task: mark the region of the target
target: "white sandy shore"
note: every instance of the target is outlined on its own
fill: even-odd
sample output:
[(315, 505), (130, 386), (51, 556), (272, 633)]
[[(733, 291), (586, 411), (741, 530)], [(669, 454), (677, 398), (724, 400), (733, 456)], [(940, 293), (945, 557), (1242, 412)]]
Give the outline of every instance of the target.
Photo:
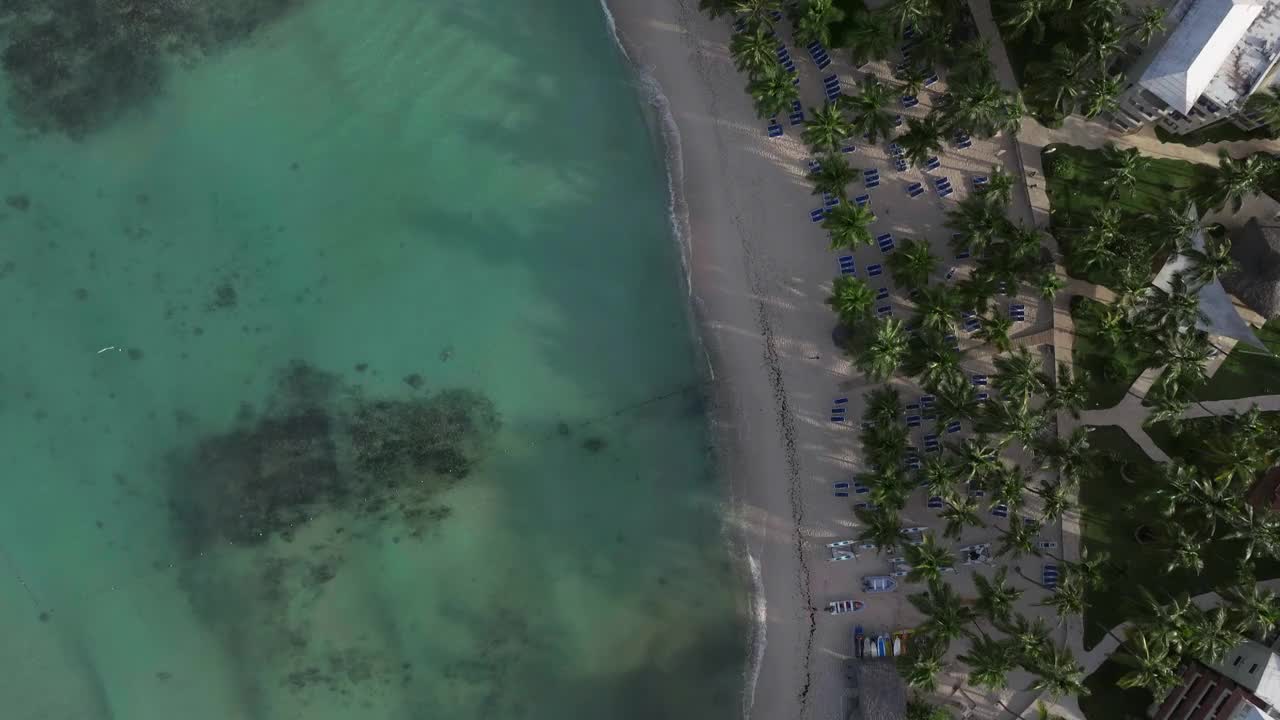
[[(881, 632), (911, 626), (919, 619), (901, 592), (867, 597), (856, 592), (860, 575), (887, 572), (885, 559), (870, 556), (853, 563), (827, 563), (825, 542), (857, 536), (849, 503), (832, 497), (831, 482), (850, 479), (857, 466), (855, 432), (865, 384), (830, 340), (835, 316), (824, 303), (838, 269), (822, 228), (809, 222), (808, 212), (819, 204), (804, 176), (807, 153), (794, 126), (781, 139), (769, 140), (727, 52), (730, 25), (701, 16), (694, 0), (607, 0), (631, 60), (662, 87), (678, 130), (683, 194), (687, 209), (688, 260), (697, 321), (712, 358), (723, 469), (729, 474), (738, 521), (762, 590), (763, 646), (747, 681), (746, 716), (767, 720), (795, 718), (843, 718), (844, 686), (843, 659), (849, 651), (849, 632), (856, 623)], [(871, 194), (879, 219), (874, 230), (933, 240), (935, 254), (948, 259), (944, 211), (966, 193), (970, 178), (1011, 157), (1007, 144), (976, 141), (970, 151), (947, 150), (941, 170), (957, 188), (957, 195), (944, 201), (931, 191), (922, 198), (907, 199), (905, 182), (928, 179), (914, 171), (899, 175), (890, 170), (883, 148), (863, 148), (850, 158), (855, 167), (878, 167), (886, 180)], [(790, 48), (801, 71), (805, 109), (821, 104), (820, 76), (803, 49)], [(869, 601), (867, 610), (854, 616), (832, 617), (814, 609), (849, 596)], [(920, 525), (938, 521), (919, 498), (908, 506), (903, 519)], [(832, 424), (829, 411), (836, 396), (848, 396), (850, 423)], [(1030, 332), (1049, 328), (1045, 311), (1029, 300)], [(868, 263), (882, 261), (874, 248), (857, 252), (859, 276)], [(924, 116), (935, 93), (921, 93), (922, 105), (906, 114)], [(846, 66), (833, 67), (821, 75), (839, 70), (847, 90), (852, 81)], [(963, 572), (956, 587), (964, 594), (973, 592)], [(906, 318), (908, 309), (895, 297), (894, 314)], [(978, 362), (965, 362), (973, 372), (987, 369)], [(964, 541), (992, 539), (993, 531)], [(1030, 561), (1023, 570), (1039, 573)]]

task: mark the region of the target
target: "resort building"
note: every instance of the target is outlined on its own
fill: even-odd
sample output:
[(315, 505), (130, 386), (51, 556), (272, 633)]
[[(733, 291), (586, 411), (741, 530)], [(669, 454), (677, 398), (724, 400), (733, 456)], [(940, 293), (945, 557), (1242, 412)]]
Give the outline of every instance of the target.
[(1119, 107), (1110, 117), (1113, 127), (1129, 133), (1154, 122), (1172, 133), (1183, 134), (1217, 122), (1230, 121), (1246, 131), (1261, 126), (1258, 116), (1243, 109), (1250, 95), (1275, 82), (1276, 63), (1280, 58), (1280, 0), (1174, 0), (1166, 20), (1167, 30), (1163, 38), (1155, 38), (1128, 71), (1128, 85), (1119, 98)]
[(1152, 709), (1153, 720), (1269, 720), (1280, 716), (1275, 708), (1280, 707), (1280, 658), (1272, 648), (1249, 640), (1226, 655), (1224, 661), (1211, 667), (1195, 662), (1187, 666), (1182, 673), (1183, 682)]

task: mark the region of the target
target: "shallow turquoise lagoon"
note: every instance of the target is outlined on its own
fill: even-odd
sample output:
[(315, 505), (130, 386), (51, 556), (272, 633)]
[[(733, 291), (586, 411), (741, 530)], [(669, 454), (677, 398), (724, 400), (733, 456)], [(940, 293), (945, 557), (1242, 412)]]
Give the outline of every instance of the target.
[(165, 61), (165, 73), (117, 117), (72, 138), (7, 119), (0, 126), (0, 315), (5, 333), (0, 360), (0, 667), (0, 715), (17, 720), (363, 718), (731, 718), (738, 709), (745, 651), (741, 585), (725, 538), (676, 246), (669, 233), (664, 173), (632, 81), (593, 1), (455, 3), (436, 0), (309, 0), (217, 50)]

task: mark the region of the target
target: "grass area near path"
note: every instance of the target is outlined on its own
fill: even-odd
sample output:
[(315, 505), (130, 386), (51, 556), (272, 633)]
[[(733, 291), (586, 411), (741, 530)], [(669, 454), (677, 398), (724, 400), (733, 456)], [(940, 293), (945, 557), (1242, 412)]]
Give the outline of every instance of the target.
[(1173, 134), (1157, 124), (1153, 127), (1157, 138), (1163, 143), (1174, 143), (1194, 147), (1207, 143), (1229, 142), (1273, 139), (1276, 135), (1266, 126), (1247, 131), (1241, 129), (1229, 121), (1224, 120), (1207, 127), (1201, 128), (1193, 132), (1182, 135)]
[[(1109, 173), (1103, 151), (1062, 144), (1046, 146), (1042, 154), (1047, 192), (1051, 207), (1051, 230), (1065, 251), (1069, 274), (1106, 286), (1109, 279), (1107, 268), (1097, 268), (1087, 271), (1074, 266), (1070, 250), (1071, 237), (1091, 226), (1094, 212), (1105, 206), (1115, 207), (1127, 218), (1137, 218), (1146, 214), (1154, 214), (1171, 205), (1179, 206), (1191, 199), (1197, 189), (1213, 182), (1217, 176), (1217, 167), (1172, 159), (1152, 158), (1145, 168), (1137, 174), (1134, 188), (1111, 201), (1103, 184)], [(1163, 258), (1153, 258), (1153, 270), (1163, 262)]]
[(1152, 694), (1144, 689), (1126, 689), (1118, 687), (1117, 682), (1129, 669), (1114, 660), (1107, 660), (1085, 679), (1084, 684), (1089, 693), (1078, 698), (1079, 707), (1087, 720), (1145, 720), (1147, 707), (1154, 701)]
[(1276, 355), (1265, 355), (1260, 349), (1238, 343), (1211, 379), (1194, 394), (1198, 400), (1225, 400), (1261, 395), (1280, 394), (1280, 319), (1272, 319), (1256, 332), (1259, 338)]
[[(1106, 551), (1111, 557), (1103, 569), (1104, 587), (1087, 592), (1084, 619), (1084, 648), (1090, 649), (1103, 638), (1107, 631), (1128, 619), (1141, 608), (1138, 586), (1145, 586), (1160, 598), (1185, 593), (1193, 596), (1231, 584), (1242, 548), (1237, 541), (1214, 541), (1205, 548), (1205, 571), (1200, 576), (1185, 570), (1166, 571), (1167, 557), (1160, 548), (1158, 539), (1141, 544), (1137, 538), (1138, 529), (1157, 519), (1158, 513), (1142, 501), (1143, 496), (1161, 483), (1155, 464), (1121, 428), (1112, 426), (1095, 427), (1090, 436), (1091, 444), (1103, 453), (1100, 470), (1082, 480), (1079, 493), (1081, 520), (1082, 546), (1093, 556)], [(1280, 576), (1280, 561), (1259, 560), (1256, 570), (1259, 580)]]
[(1072, 362), (1078, 368), (1083, 368), (1090, 376), (1087, 399), (1085, 409), (1102, 409), (1112, 407), (1123, 399), (1128, 389), (1151, 362), (1151, 355), (1135, 347), (1120, 348), (1113, 354), (1098, 342), (1096, 312), (1105, 304), (1076, 295), (1071, 302), (1071, 314), (1075, 324), (1075, 333)]

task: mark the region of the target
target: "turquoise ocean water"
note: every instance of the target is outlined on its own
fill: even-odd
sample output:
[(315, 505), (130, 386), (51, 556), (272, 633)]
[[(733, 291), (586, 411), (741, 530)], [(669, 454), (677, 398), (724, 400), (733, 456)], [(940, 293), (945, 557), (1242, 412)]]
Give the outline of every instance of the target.
[(0, 123), (0, 306), (5, 338), (0, 360), (0, 716), (17, 720), (361, 718), (731, 718), (739, 708), (746, 635), (739, 608), (744, 593), (722, 534), (720, 487), (711, 467), (696, 350), (690, 336), (677, 248), (669, 233), (664, 175), (631, 80), (594, 1), (310, 0), (214, 55), (173, 65), (150, 97), (78, 141)]

